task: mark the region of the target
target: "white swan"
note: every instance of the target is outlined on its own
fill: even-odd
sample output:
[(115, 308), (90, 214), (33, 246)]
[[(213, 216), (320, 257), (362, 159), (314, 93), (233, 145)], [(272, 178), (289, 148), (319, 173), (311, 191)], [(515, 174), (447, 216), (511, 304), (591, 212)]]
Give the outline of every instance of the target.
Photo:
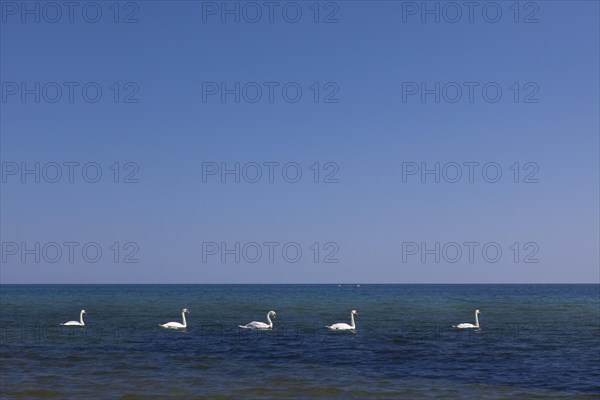
[(273, 323), (271, 319), (271, 315), (274, 319), (277, 315), (275, 311), (269, 311), (267, 315), (267, 319), (268, 323), (261, 322), (257, 321), (253, 321), (245, 325), (237, 325), (241, 328), (246, 329), (256, 329), (263, 330), (272, 329), (273, 327)]
[(355, 330), (356, 327), (355, 324), (354, 316), (358, 314), (356, 310), (351, 310), (351, 325), (349, 325), (345, 323), (338, 323), (326, 326), (326, 328), (333, 330)]
[(86, 312), (85, 310), (81, 310), (80, 313), (80, 320), (78, 321), (69, 321), (65, 323), (61, 323), (60, 325), (65, 326), (85, 326), (83, 319), (83, 314), (87, 313)]
[(475, 324), (467, 323), (463, 323), (456, 325), (452, 326), (455, 328), (464, 329), (473, 329), (473, 328), (477, 329), (480, 327), (479, 324), (478, 315), (480, 314), (480, 310), (476, 309), (478, 310), (475, 310)]
[(162, 327), (169, 329), (184, 329), (187, 327), (186, 314), (190, 314), (187, 308), (182, 309), (182, 317), (183, 323), (174, 322), (170, 322), (158, 325)]

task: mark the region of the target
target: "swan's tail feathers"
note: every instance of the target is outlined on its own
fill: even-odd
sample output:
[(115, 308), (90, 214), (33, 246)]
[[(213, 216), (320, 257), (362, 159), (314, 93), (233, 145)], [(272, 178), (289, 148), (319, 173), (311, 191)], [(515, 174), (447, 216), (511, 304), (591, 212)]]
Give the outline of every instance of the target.
[(245, 325), (238, 325), (238, 327), (244, 329), (248, 327)]

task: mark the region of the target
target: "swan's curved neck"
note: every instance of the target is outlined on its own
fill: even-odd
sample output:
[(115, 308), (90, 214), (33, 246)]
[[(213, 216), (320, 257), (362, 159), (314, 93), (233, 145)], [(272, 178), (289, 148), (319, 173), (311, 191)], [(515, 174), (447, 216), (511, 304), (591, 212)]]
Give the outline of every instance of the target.
[(475, 313), (475, 326), (478, 327), (479, 327), (478, 313), (476, 311)]
[(185, 313), (186, 312), (182, 312), (183, 327), (187, 327), (187, 323)]
[(355, 328), (355, 324), (354, 315), (355, 314), (351, 313), (351, 326), (354, 330)]
[(81, 311), (80, 314), (80, 324), (83, 325), (84, 325), (83, 316), (83, 311)]
[(272, 321), (270, 317), (270, 313), (267, 314), (267, 319), (269, 327), (272, 328), (273, 326), (273, 325)]

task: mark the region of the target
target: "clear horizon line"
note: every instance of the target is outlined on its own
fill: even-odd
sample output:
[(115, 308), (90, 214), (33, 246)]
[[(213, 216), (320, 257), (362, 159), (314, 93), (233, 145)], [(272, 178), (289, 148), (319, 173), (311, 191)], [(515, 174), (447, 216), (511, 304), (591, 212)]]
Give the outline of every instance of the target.
[(259, 283), (255, 282), (239, 283), (213, 283), (184, 282), (170, 283), (145, 283), (135, 282), (113, 283), (107, 283), (103, 282), (99, 283), (24, 283), (0, 283), (0, 286), (7, 285), (347, 285), (351, 286), (362, 285), (600, 285), (600, 282), (501, 282), (497, 283), (493, 282), (486, 282), (468, 283), (469, 282), (456, 283), (432, 282), (434, 283), (422, 282), (383, 283), (378, 282), (372, 283), (357, 282), (351, 283)]

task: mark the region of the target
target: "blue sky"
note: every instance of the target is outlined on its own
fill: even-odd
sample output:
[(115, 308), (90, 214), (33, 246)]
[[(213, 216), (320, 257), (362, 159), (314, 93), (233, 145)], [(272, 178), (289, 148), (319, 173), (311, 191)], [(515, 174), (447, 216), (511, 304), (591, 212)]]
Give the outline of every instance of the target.
[[(221, 2), (165, 1), (119, 2), (118, 16), (112, 2), (81, 3), (69, 19), (68, 9), (45, 8), (44, 3), (26, 2), (34, 14), (22, 10), (21, 2), (1, 2), (1, 189), (2, 283), (329, 283), (358, 282), (405, 283), (599, 282), (599, 4), (591, 1), (504, 2), (480, 2), (470, 23), (466, 7), (456, 22), (447, 3), (427, 2), (430, 8), (440, 7), (440, 22), (422, 9), (421, 2), (363, 1), (320, 2), (316, 21), (314, 2), (283, 2), (275, 6), (272, 23), (264, 4), (256, 23), (253, 6), (228, 1), (229, 10), (239, 6), (240, 21), (219, 9)], [(240, 166), (239, 184), (233, 175), (203, 175), (203, 167), (233, 168)], [(420, 175), (421, 168), (435, 169), (437, 162), (441, 176)], [(99, 259), (82, 254), (82, 248), (103, 251)], [(35, 169), (39, 162), (39, 183), (34, 173), (22, 176), (22, 168)], [(403, 176), (403, 168), (418, 165), (419, 173)], [(234, 91), (239, 82), (240, 93), (221, 96), (221, 87)], [(262, 178), (250, 183), (257, 165), (261, 166)], [(464, 175), (452, 184), (456, 164)], [(289, 183), (298, 167), (303, 173), (296, 183)], [(467, 179), (468, 164), (474, 167), (473, 183)], [(54, 180), (56, 163), (61, 166), (62, 177)], [(273, 183), (268, 181), (269, 164), (274, 167)], [(73, 182), (68, 181), (69, 164), (74, 169)], [(493, 184), (494, 173), (498, 168), (503, 175)], [(69, 242), (73, 242), (72, 263), (68, 256)], [(303, 94), (294, 103), (297, 87)], [(434, 91), (421, 98), (421, 89)], [(502, 96), (492, 102), (498, 87)], [(292, 24), (297, 9), (302, 16)]]

